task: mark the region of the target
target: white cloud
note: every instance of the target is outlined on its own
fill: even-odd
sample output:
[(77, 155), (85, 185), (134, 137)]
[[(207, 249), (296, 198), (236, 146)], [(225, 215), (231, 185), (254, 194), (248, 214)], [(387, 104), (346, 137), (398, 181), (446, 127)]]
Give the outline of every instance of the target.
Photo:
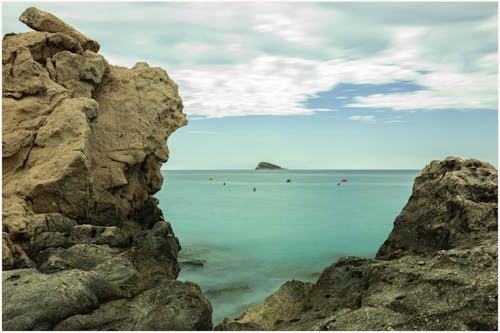
[[(413, 52), (403, 53), (391, 52), (362, 60), (348, 60), (338, 59), (326, 61), (263, 55), (245, 63), (211, 66), (201, 66), (170, 71), (172, 78), (178, 82), (181, 96), (185, 100), (185, 113), (209, 117), (219, 117), (253, 115), (288, 115), (311, 114), (319, 110), (306, 109), (303, 104), (308, 98), (317, 97), (319, 92), (330, 90), (340, 83), (365, 84), (381, 84), (399, 81), (412, 81), (426, 89), (421, 91), (401, 93), (394, 91), (389, 93), (355, 97), (347, 107), (386, 108), (397, 110), (473, 109), (488, 108), (497, 108), (497, 75), (482, 72), (470, 73), (455, 72), (446, 66), (438, 65), (419, 60), (418, 48), (414, 48)], [(422, 69), (429, 71), (422, 74)], [(336, 98), (343, 99), (343, 95)]]
[(449, 109), (495, 109), (498, 103), (497, 90), (497, 75), (485, 73), (468, 73), (446, 72), (444, 68), (442, 71), (434, 71), (425, 75), (420, 75), (415, 77), (415, 81), (429, 90), (401, 93), (379, 94), (355, 97), (353, 102), (347, 106), (351, 107), (380, 108), (388, 108), (396, 110), (426, 110)]
[(193, 69), (174, 70), (170, 72), (171, 77), (179, 84), (179, 91), (183, 99), (186, 113), (209, 117), (218, 117), (252, 115), (289, 115), (310, 114), (314, 112), (306, 108), (301, 104), (310, 96), (320, 91), (327, 90), (334, 86), (338, 81), (325, 73), (318, 73), (318, 62), (295, 58), (261, 56), (249, 62), (232, 65), (203, 66)]
[(349, 119), (356, 121), (371, 122), (375, 122), (376, 120), (376, 119), (375, 115), (363, 115), (365, 116), (359, 115), (352, 115), (354, 116), (350, 116)]
[(355, 102), (348, 105), (349, 107), (366, 108), (388, 108), (401, 111), (406, 110), (414, 111), (415, 110), (428, 110), (451, 109), (491, 109), (495, 107), (495, 104), (484, 103), (480, 98), (470, 97), (463, 97), (457, 96), (455, 97), (441, 96), (435, 94), (431, 91), (420, 91), (416, 92), (395, 94), (376, 94), (364, 97), (357, 97)]
[(321, 108), (314, 108), (309, 110), (312, 110), (310, 111), (317, 112), (325, 112), (338, 111), (337, 109)]
[[(318, 4), (296, 3), (161, 3), (152, 3), (96, 3), (91, 5), (74, 3), (46, 3), (44, 10), (51, 11), (101, 43), (103, 53), (111, 64), (131, 67), (138, 61), (147, 61), (153, 65), (163, 67), (178, 84), (189, 119), (252, 115), (290, 115), (309, 114), (326, 110), (305, 108), (303, 102), (342, 83), (363, 84), (384, 84), (402, 80), (414, 82), (424, 87), (424, 91), (403, 93), (396, 91), (354, 98), (349, 107), (382, 108), (401, 110), (456, 108), (460, 109), (497, 108), (497, 74), (498, 56), (496, 50), (497, 18), (496, 13), (488, 14), (495, 5), (445, 4), (352, 4), (328, 3)], [(5, 3), (3, 7), (8, 14), (2, 17), (5, 28), (10, 32), (25, 4)], [(359, 46), (375, 44), (374, 49)]]
[[(312, 31), (318, 27), (325, 18), (325, 15), (321, 15), (321, 11), (312, 9), (311, 8), (307, 9), (301, 8), (301, 16), (295, 15), (289, 15), (289, 13), (273, 12), (275, 13), (260, 13), (254, 16), (254, 23), (253, 27), (256, 31), (272, 35), (289, 42), (299, 44), (303, 46), (319, 46), (324, 39), (313, 34)], [(307, 12), (302, 11), (307, 10)]]

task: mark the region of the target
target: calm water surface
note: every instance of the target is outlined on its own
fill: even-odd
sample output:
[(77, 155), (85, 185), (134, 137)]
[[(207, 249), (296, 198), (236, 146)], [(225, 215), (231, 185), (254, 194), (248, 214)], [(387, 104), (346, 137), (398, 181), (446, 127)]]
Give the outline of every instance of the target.
[[(394, 220), (406, 203), (411, 193), (413, 179), (419, 174), (418, 170), (362, 171), (354, 170), (310, 171), (289, 170), (271, 171), (163, 171), (164, 183), (161, 191), (156, 194), (166, 219), (170, 221), (183, 249), (178, 260), (192, 263), (181, 264), (179, 279), (198, 283), (212, 303), (214, 325), (226, 317), (232, 318), (240, 314), (245, 308), (260, 301), (288, 280), (315, 281), (321, 271), (339, 257), (344, 255), (373, 256), (391, 231)], [(337, 185), (341, 178), (348, 178), (348, 182)]]

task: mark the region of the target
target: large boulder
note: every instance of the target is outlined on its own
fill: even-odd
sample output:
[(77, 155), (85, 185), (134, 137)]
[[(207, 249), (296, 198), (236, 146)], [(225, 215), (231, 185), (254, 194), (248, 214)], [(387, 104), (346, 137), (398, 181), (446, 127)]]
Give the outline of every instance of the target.
[[(176, 258), (181, 246), (171, 226), (164, 218), (153, 195), (162, 186), (161, 165), (168, 160), (167, 139), (172, 132), (187, 123), (177, 86), (163, 69), (139, 63), (132, 68), (111, 66), (98, 52), (99, 44), (51, 14), (30, 7), (19, 18), (37, 31), (6, 36), (2, 43), (2, 92), (3, 210), (2, 214), (3, 328), (9, 330), (53, 329), (57, 326), (75, 329), (97, 329), (108, 327), (96, 322), (71, 319), (83, 315), (98, 317), (107, 312), (100, 307), (111, 308), (110, 301), (130, 303), (129, 318), (145, 315), (154, 318), (164, 317), (153, 324), (141, 320), (123, 321), (118, 329), (211, 329), (211, 306), (201, 292), (193, 285), (174, 282), (180, 269)], [(160, 291), (166, 297), (181, 297), (178, 302), (146, 304), (156, 302)], [(190, 307), (194, 309), (191, 314), (178, 315)]]
[(397, 219), (393, 230), (374, 258), (343, 257), (323, 271), (317, 282), (311, 286), (297, 282), (288, 282), (261, 303), (248, 309), (239, 317), (233, 320), (225, 319), (214, 329), (219, 330), (358, 330), (498, 330), (498, 263), (497, 170), (487, 163), (472, 159), (465, 160), (451, 157), (441, 161), (432, 161), (415, 180), (412, 196)]
[(474, 159), (463, 160), (455, 157), (451, 157), (441, 161), (434, 161), (425, 167), (422, 172), (414, 181), (413, 190), (410, 200), (396, 219), (392, 232), (377, 253), (377, 258), (384, 259), (396, 258), (408, 254), (431, 254), (436, 251), (454, 248), (469, 248), (490, 238), (497, 239), (497, 209), (498, 205), (497, 172), (491, 164)]

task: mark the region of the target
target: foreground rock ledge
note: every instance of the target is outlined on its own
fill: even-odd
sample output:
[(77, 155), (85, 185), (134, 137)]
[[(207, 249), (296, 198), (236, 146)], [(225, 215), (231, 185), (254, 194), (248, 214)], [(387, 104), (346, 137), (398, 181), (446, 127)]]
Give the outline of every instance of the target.
[(411, 197), (401, 213), (396, 219), (393, 230), (378, 252), (376, 258), (344, 257), (325, 269), (315, 284), (294, 281), (288, 282), (261, 303), (247, 310), (236, 320), (225, 319), (214, 329), (219, 330), (459, 330), (498, 330), (498, 289), (497, 282), (498, 262), (497, 233), (498, 223), (497, 211), (498, 207), (497, 170), (490, 164), (473, 159), (464, 160), (451, 157), (441, 161), (432, 161), (415, 180)]
[(171, 133), (187, 123), (176, 85), (163, 70), (140, 62), (131, 69), (110, 65), (98, 52), (99, 44), (51, 14), (30, 7), (19, 18), (36, 31), (4, 37), (2, 44), (3, 195), (2, 230), (3, 330), (206, 330), (212, 328), (210, 304), (197, 285), (175, 281), (179, 270), (177, 256), (180, 246), (169, 223), (165, 220), (152, 195), (162, 186), (161, 166), (168, 158), (166, 140)]

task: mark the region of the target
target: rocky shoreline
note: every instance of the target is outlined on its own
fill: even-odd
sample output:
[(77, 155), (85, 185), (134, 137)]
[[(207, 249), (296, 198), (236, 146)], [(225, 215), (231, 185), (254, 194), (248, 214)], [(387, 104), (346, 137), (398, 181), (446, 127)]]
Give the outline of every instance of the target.
[[(36, 31), (5, 36), (2, 43), (3, 99), (3, 123), (2, 318), (4, 330), (212, 330), (212, 306), (195, 283), (175, 281), (182, 264), (201, 268), (205, 262), (191, 258), (179, 259), (180, 243), (152, 195), (162, 186), (161, 166), (168, 158), (167, 137), (178, 128), (187, 124), (177, 86), (164, 70), (140, 62), (130, 69), (111, 65), (99, 54), (99, 44), (52, 15), (30, 7), (19, 18)], [(497, 330), (498, 210), (497, 170), (490, 164), (476, 160), (450, 157), (442, 161), (432, 161), (415, 180), (412, 196), (395, 222), (393, 230), (374, 258), (344, 257), (323, 271), (316, 283), (289, 281), (261, 303), (248, 309), (237, 320), (226, 319), (216, 326), (216, 330)], [(236, 285), (229, 288), (209, 291), (214, 294), (245, 290), (247, 285)]]
[(497, 171), (491, 164), (472, 159), (465, 160), (451, 157), (441, 161), (432, 161), (415, 180), (411, 197), (394, 224), (394, 229), (379, 250), (375, 258), (343, 257), (324, 270), (316, 283), (289, 281), (259, 304), (248, 309), (235, 320), (225, 319), (214, 328), (218, 330), (457, 330), (497, 330), (498, 326), (498, 273), (498, 208)]

